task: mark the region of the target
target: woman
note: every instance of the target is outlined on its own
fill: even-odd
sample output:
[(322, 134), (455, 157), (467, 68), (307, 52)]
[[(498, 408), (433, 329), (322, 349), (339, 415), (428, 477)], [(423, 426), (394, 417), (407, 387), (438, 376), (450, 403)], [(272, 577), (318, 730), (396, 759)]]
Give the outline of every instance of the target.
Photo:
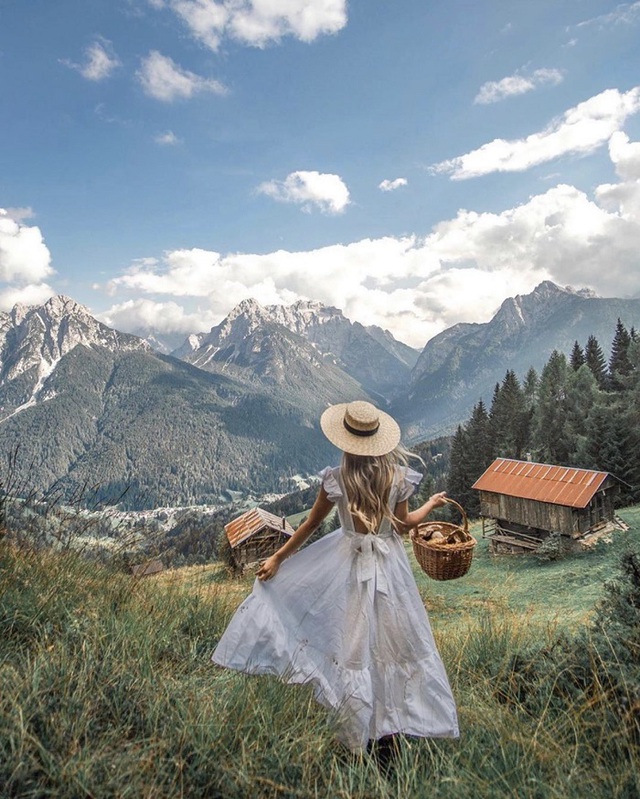
[[(354, 751), (366, 747), (368, 742), (398, 733), (430, 737), (458, 737), (456, 706), (400, 536), (424, 520), (433, 509), (445, 503), (444, 492), (435, 494), (417, 510), (409, 512), (408, 499), (423, 476), (408, 468), (400, 442), (400, 430), (393, 418), (367, 402), (359, 401), (331, 406), (321, 416), (321, 428), (329, 440), (344, 452), (341, 467), (323, 469), (321, 488), (309, 515), (287, 542), (260, 567), (252, 593), (240, 606), (218, 644), (212, 658), (215, 663), (252, 674), (275, 673), (290, 683), (313, 683), (316, 700), (335, 712), (338, 738)], [(291, 558), (336, 505), (341, 526)]]

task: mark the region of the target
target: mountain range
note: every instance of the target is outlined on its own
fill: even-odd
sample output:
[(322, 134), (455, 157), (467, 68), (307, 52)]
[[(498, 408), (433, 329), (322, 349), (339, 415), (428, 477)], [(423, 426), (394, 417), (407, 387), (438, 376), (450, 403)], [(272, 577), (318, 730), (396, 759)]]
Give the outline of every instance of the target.
[(473, 406), (481, 397), (489, 405), (496, 382), (502, 380), (507, 369), (512, 369), (521, 380), (531, 366), (540, 371), (554, 349), (569, 354), (576, 340), (584, 347), (589, 336), (595, 334), (607, 358), (618, 317), (628, 328), (640, 326), (640, 299), (599, 298), (590, 291), (562, 288), (549, 281), (544, 281), (529, 294), (506, 299), (489, 322), (458, 324), (444, 331), (427, 342), (413, 370), (407, 394), (394, 407), (409, 440), (419, 440), (453, 430), (460, 420), (468, 417)]
[(628, 327), (640, 324), (640, 300), (601, 299), (583, 291), (565, 290), (547, 281), (528, 294), (505, 300), (493, 319), (484, 324), (459, 324), (434, 337), (421, 352), (399, 342), (387, 331), (350, 322), (339, 309), (311, 302), (262, 307), (254, 300), (245, 300), (208, 333), (193, 334), (169, 356), (153, 350), (147, 341), (106, 327), (74, 300), (59, 295), (36, 307), (16, 306), (10, 313), (0, 314), (0, 447), (11, 463), (10, 472), (0, 478), (23, 491), (53, 491), (84, 504), (119, 501), (126, 508), (223, 502), (234, 493), (285, 492), (294, 488), (297, 476), (312, 473), (338, 457), (319, 431), (318, 416), (329, 403), (364, 397), (397, 415), (410, 441), (448, 432), (465, 419), (481, 395), (487, 400), (508, 367), (522, 376), (531, 365), (540, 368), (554, 348), (568, 352), (576, 339), (583, 344), (593, 332), (607, 352), (618, 316)]
[(226, 372), (248, 380), (257, 380), (265, 387), (275, 387), (279, 394), (285, 393), (293, 400), (315, 405), (319, 399), (325, 406), (330, 397), (364, 394), (385, 404), (400, 394), (420, 353), (395, 339), (389, 332), (376, 327), (367, 328), (346, 318), (340, 310), (314, 302), (298, 302), (290, 306), (261, 306), (254, 300), (245, 300), (207, 334), (192, 335), (172, 354), (204, 370), (217, 373)]

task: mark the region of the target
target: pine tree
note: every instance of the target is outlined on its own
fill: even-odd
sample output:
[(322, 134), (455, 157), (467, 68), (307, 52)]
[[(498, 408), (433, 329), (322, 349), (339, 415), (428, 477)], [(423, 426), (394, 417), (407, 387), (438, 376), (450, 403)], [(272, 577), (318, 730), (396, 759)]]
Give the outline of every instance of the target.
[(594, 408), (589, 418), (589, 437), (587, 451), (590, 468), (609, 472), (622, 480), (626, 480), (628, 471), (628, 445), (629, 431), (624, 421), (615, 413), (610, 405), (598, 404)]
[(607, 370), (605, 357), (595, 335), (590, 335), (585, 346), (585, 361), (595, 376), (599, 388), (604, 389), (607, 387)]
[(623, 377), (628, 376), (631, 370), (631, 365), (629, 360), (628, 351), (632, 339), (630, 334), (626, 329), (620, 318), (618, 318), (615, 331), (608, 368), (608, 380), (610, 388), (618, 392), (623, 390)]
[(576, 339), (573, 347), (570, 358), (570, 364), (573, 371), (577, 371), (586, 361), (584, 351)]
[(570, 463), (585, 468), (593, 468), (587, 453), (590, 431), (590, 423), (589, 419), (596, 405), (605, 403), (607, 395), (598, 388), (595, 377), (587, 365), (583, 364), (577, 371), (569, 371), (567, 383), (566, 412), (566, 420), (564, 434), (570, 446)]
[(450, 467), (447, 485), (447, 493), (464, 507), (469, 508), (469, 501), (473, 496), (470, 487), (473, 483), (467, 454), (469, 449), (468, 444), (468, 435), (463, 426), (459, 425), (452, 440), (450, 456)]
[(530, 420), (530, 414), (528, 410), (525, 395), (515, 374), (512, 370), (508, 370), (499, 389), (494, 394), (490, 415), (490, 427), (495, 455), (519, 459), (528, 445)]
[(628, 375), (622, 378), (624, 389), (622, 393), (616, 396), (616, 411), (626, 432), (626, 440), (625, 455), (626, 463), (621, 475), (632, 488), (623, 490), (623, 495), (630, 501), (636, 502), (640, 501), (640, 339), (632, 337), (627, 353), (630, 367)]
[(495, 457), (490, 425), (490, 418), (482, 399), (474, 407), (469, 421), (466, 426), (469, 467), (474, 483)]
[(538, 390), (539, 386), (539, 380), (538, 375), (534, 367), (530, 367), (525, 377), (523, 388), (527, 410), (532, 411), (537, 401)]
[(470, 418), (464, 426), (459, 426), (452, 441), (450, 468), (447, 489), (448, 494), (463, 506), (471, 517), (479, 514), (479, 494), (471, 487), (493, 460), (492, 443), (490, 431), (490, 420), (484, 404), (481, 399), (474, 407)]
[(503, 450), (503, 445), (501, 433), (507, 411), (506, 404), (502, 398), (502, 384), (496, 383), (493, 394), (489, 412), (489, 432), (492, 442), (492, 448), (496, 455), (504, 455)]
[(533, 423), (533, 446), (539, 459), (546, 462), (562, 464), (568, 463), (572, 448), (566, 434), (567, 408), (567, 386), (568, 364), (565, 356), (554, 350), (543, 370), (540, 381), (538, 402), (535, 409)]

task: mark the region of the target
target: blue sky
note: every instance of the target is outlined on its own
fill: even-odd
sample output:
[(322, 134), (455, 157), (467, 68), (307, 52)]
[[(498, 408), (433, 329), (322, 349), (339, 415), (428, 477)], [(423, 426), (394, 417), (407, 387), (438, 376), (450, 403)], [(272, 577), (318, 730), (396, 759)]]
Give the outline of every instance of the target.
[(212, 326), (245, 296), (269, 304), (308, 299), (340, 306), (350, 318), (387, 328), (418, 348), (439, 331), (459, 321), (486, 321), (505, 297), (528, 292), (544, 278), (577, 288), (588, 286), (603, 296), (640, 296), (640, 2), (614, 3), (597, 0), (492, 0), (432, 2), (425, 0), (105, 0), (0, 0), (0, 299), (0, 309), (41, 302), (53, 293), (67, 293), (119, 329), (144, 333), (151, 329), (176, 337)]

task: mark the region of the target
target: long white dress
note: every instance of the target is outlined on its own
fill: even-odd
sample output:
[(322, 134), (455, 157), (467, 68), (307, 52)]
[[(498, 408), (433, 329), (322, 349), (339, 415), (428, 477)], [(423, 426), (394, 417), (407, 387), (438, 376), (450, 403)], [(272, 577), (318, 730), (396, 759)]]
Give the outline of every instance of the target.
[[(456, 708), (446, 673), (434, 641), (429, 621), (412, 573), (402, 539), (386, 520), (377, 534), (361, 534), (354, 529), (339, 468), (326, 468), (320, 475), (329, 499), (337, 505), (341, 527), (288, 558), (271, 581), (256, 581), (250, 596), (240, 605), (211, 657), (216, 664), (252, 674), (276, 674), (289, 683), (312, 683), (317, 701), (336, 712), (337, 737), (351, 749), (361, 749), (369, 740), (396, 733), (428, 737), (455, 737), (459, 736)], [(398, 467), (390, 498), (390, 507), (409, 497), (422, 476), (410, 469)]]

